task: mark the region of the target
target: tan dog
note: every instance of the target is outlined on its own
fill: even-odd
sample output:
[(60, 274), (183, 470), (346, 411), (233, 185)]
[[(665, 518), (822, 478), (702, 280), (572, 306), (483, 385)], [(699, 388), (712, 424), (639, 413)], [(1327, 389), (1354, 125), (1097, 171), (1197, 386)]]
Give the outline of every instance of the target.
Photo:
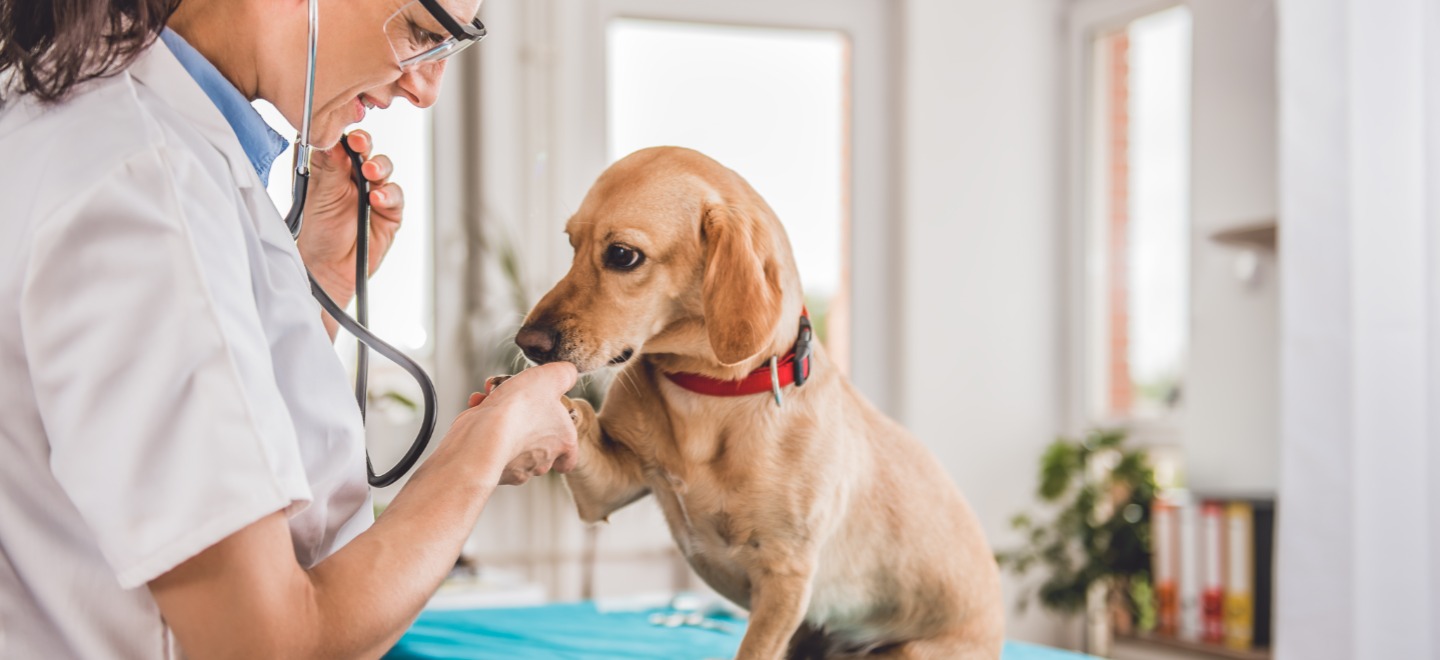
[(803, 304), (800, 282), (785, 232), (772, 210), (741, 177), (698, 152), (660, 147), (629, 155), (602, 174), (566, 228), (576, 255), (569, 273), (532, 311), (516, 340), (534, 362), (569, 361), (585, 372), (625, 362), (598, 419), (588, 404), (575, 401), (580, 435), (579, 464), (567, 479), (582, 519), (591, 523), (648, 494), (655, 494), (684, 557), (709, 586), (753, 613), (738, 659), (860, 656), (951, 659), (999, 657), (1004, 633), (998, 570), (978, 522), (960, 493), (921, 443), (863, 399), (816, 345), (807, 383), (785, 387), (780, 407), (770, 392), (726, 398), (699, 394), (676, 385), (673, 373), (736, 381), (795, 346)]

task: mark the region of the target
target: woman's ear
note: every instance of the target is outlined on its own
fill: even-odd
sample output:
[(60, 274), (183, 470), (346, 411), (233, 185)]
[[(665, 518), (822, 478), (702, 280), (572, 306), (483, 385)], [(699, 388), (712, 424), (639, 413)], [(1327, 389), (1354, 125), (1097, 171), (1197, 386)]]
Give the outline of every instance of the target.
[(709, 342), (719, 361), (726, 366), (737, 364), (755, 356), (769, 345), (781, 314), (783, 295), (773, 236), (762, 226), (753, 213), (740, 208), (725, 206), (708, 206), (702, 218), (702, 232), (706, 246), (706, 261), (702, 289), (704, 315)]

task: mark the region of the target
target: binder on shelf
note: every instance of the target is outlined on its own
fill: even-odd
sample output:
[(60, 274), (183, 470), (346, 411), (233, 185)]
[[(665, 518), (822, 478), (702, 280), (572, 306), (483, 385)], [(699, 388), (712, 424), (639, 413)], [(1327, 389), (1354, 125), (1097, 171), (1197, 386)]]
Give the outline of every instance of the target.
[(1172, 637), (1177, 633), (1178, 623), (1178, 510), (1175, 503), (1167, 494), (1154, 499), (1152, 506), (1152, 568), (1157, 606), (1157, 633)]
[(1197, 500), (1186, 494), (1176, 500), (1179, 507), (1178, 530), (1179, 564), (1177, 585), (1179, 614), (1178, 637), (1184, 641), (1199, 642), (1203, 636), (1202, 579), (1200, 512)]
[(1224, 567), (1223, 552), (1224, 546), (1223, 504), (1215, 500), (1207, 500), (1202, 503), (1200, 516), (1201, 520), (1201, 588), (1202, 634), (1203, 642), (1220, 643), (1224, 638), (1223, 613), (1224, 581)]
[(1225, 508), (1224, 612), (1224, 643), (1226, 647), (1239, 650), (1249, 650), (1253, 642), (1255, 617), (1254, 590), (1255, 567), (1254, 546), (1254, 516), (1251, 502), (1231, 501)]
[(1274, 526), (1275, 514), (1275, 504), (1273, 500), (1257, 500), (1252, 502), (1253, 516), (1252, 524), (1254, 569), (1253, 577), (1254, 617), (1252, 647), (1270, 647), (1272, 634)]

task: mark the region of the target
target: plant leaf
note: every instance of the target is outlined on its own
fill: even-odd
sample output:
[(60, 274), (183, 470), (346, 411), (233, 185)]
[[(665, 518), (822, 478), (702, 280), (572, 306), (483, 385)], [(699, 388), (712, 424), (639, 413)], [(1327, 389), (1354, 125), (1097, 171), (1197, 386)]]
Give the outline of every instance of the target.
[(1081, 465), (1079, 453), (1074, 445), (1062, 438), (1053, 442), (1047, 449), (1042, 457), (1039, 484), (1039, 495), (1044, 501), (1052, 502), (1058, 499), (1069, 487), (1071, 481), (1080, 470)]

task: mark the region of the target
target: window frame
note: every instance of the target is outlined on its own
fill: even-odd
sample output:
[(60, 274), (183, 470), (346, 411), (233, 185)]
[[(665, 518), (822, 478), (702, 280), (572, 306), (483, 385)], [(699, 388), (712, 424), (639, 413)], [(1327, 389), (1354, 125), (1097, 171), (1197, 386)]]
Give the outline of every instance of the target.
[(1076, 0), (1067, 10), (1065, 41), (1065, 94), (1066, 98), (1064, 175), (1064, 226), (1065, 264), (1062, 291), (1066, 300), (1063, 313), (1065, 331), (1064, 398), (1065, 427), (1074, 434), (1096, 427), (1125, 427), (1144, 444), (1171, 445), (1179, 443), (1182, 410), (1159, 417), (1115, 416), (1095, 411), (1100, 379), (1094, 348), (1103, 340), (1097, 290), (1107, 263), (1090, 248), (1103, 240), (1103, 224), (1097, 216), (1098, 203), (1094, 196), (1097, 155), (1091, 135), (1097, 121), (1097, 103), (1092, 84), (1096, 77), (1095, 43), (1099, 35), (1122, 28), (1138, 18), (1189, 4), (1186, 0)]

